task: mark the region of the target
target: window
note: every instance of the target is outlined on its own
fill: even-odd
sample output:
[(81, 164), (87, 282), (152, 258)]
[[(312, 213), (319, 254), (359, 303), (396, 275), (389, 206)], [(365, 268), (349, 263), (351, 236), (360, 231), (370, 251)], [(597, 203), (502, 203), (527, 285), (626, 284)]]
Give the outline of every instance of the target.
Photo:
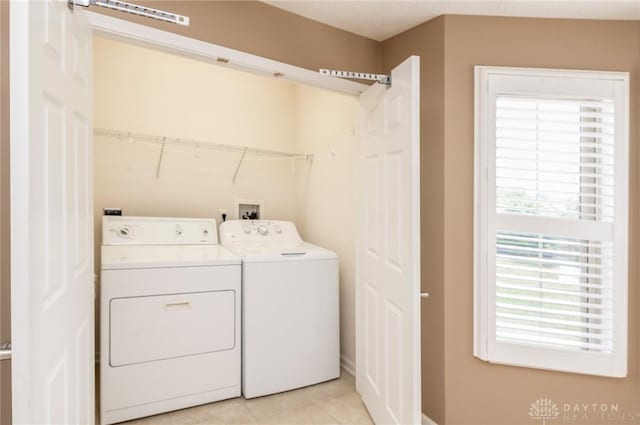
[(513, 68), (476, 67), (476, 87), (474, 285), (474, 355), (489, 362), (588, 374), (622, 377), (627, 373), (628, 200), (628, 73), (542, 70)]

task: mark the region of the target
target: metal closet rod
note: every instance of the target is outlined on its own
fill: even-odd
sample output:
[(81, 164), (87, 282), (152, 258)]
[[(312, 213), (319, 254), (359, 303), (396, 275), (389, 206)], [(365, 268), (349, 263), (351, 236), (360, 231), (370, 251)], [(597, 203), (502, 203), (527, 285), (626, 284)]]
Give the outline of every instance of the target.
[(273, 150), (256, 148), (245, 146), (232, 145), (202, 141), (140, 133), (114, 130), (103, 128), (94, 128), (94, 135), (103, 136), (124, 140), (130, 139), (148, 142), (154, 142), (161, 146), (167, 145), (186, 146), (196, 149), (203, 149), (220, 150), (238, 152), (243, 152), (243, 158), (245, 153), (252, 153), (260, 155), (267, 155), (286, 158), (312, 160), (314, 154), (305, 154), (285, 152)]

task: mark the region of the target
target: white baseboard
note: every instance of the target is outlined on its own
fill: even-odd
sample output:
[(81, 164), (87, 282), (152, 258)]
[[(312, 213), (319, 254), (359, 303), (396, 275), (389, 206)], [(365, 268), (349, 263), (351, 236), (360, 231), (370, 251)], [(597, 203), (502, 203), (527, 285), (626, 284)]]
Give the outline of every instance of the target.
[(422, 416), (422, 425), (437, 425), (437, 423), (423, 413)]
[(340, 356), (341, 367), (343, 368), (352, 375), (355, 376), (356, 372), (356, 368), (355, 363), (353, 360), (347, 358), (343, 355)]

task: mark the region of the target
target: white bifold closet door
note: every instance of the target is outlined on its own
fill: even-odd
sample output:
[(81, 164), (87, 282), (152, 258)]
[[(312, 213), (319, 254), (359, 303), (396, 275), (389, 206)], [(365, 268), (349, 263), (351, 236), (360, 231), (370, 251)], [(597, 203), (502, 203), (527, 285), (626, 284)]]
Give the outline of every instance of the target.
[(83, 11), (77, 9), (72, 12), (65, 1), (42, 0), (12, 2), (10, 10), (11, 30), (11, 199), (13, 386), (13, 424), (93, 424), (95, 420), (94, 405), (94, 308), (91, 127), (91, 57), (92, 35)]
[(357, 325), (356, 384), (364, 402), (376, 424), (417, 424), (421, 423), (420, 314), (420, 266), (419, 109), (419, 57), (412, 56), (393, 70), (391, 88), (376, 83), (361, 94), (361, 121), (358, 154), (357, 210), (358, 218), (357, 231), (356, 278)]

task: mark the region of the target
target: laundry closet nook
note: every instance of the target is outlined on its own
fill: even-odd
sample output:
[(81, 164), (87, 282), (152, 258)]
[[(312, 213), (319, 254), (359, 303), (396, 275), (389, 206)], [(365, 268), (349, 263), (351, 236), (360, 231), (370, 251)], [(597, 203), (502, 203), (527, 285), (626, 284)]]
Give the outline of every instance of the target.
[[(103, 236), (103, 216), (105, 209), (121, 209), (124, 217), (171, 217), (215, 220), (217, 226), (224, 221), (247, 218), (271, 221), (272, 233), (281, 232), (278, 222), (293, 222), (303, 240), (330, 250), (339, 257), (339, 316), (341, 364), (353, 372), (355, 357), (355, 174), (356, 126), (359, 108), (357, 97), (287, 81), (280, 74), (260, 75), (235, 69), (224, 58), (212, 63), (107, 38), (95, 37), (93, 46), (94, 164), (95, 276), (101, 276), (101, 247), (113, 239)], [(201, 226), (209, 236), (210, 222), (184, 222), (185, 232), (192, 226)], [(155, 224), (154, 243), (163, 244), (161, 224)], [(100, 329), (100, 307), (97, 303), (96, 333), (106, 332), (104, 326)], [(118, 222), (105, 220), (105, 226)], [(127, 336), (135, 342), (135, 333)], [(96, 337), (97, 353), (101, 350)]]

